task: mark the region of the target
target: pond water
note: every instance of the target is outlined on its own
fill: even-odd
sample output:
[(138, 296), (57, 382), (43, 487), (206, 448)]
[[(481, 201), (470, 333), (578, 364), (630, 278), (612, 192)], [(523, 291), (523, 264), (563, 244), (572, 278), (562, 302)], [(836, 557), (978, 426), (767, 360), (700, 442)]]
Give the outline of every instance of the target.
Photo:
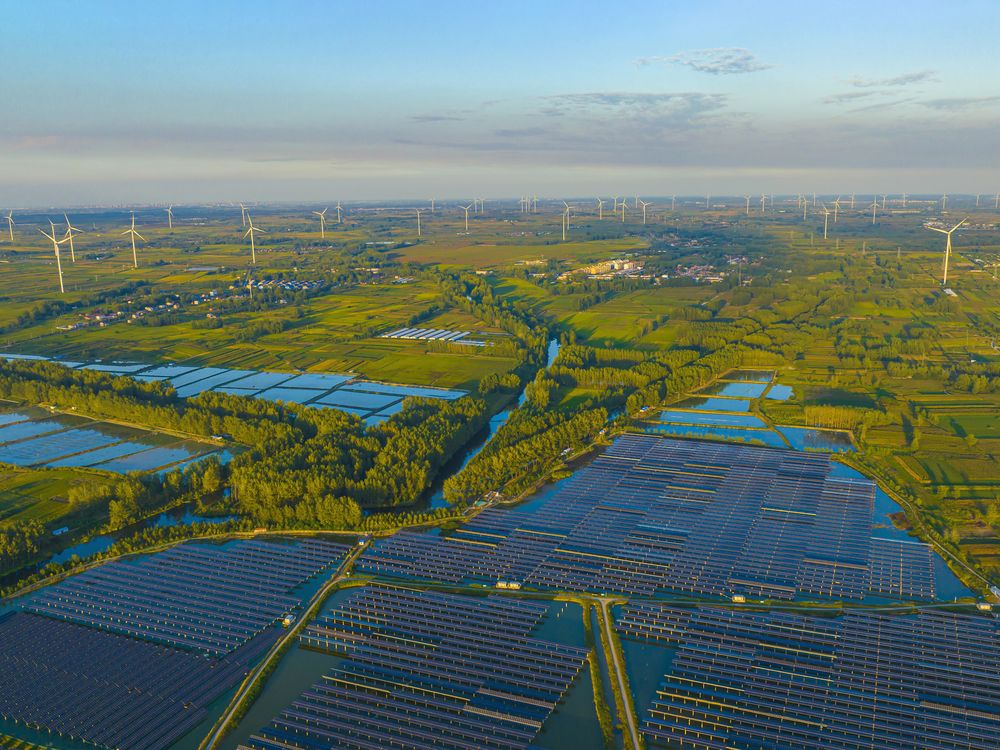
[(721, 380), (744, 382), (771, 383), (775, 375), (774, 371), (764, 370), (741, 369), (735, 370), (725, 375)]
[(715, 397), (692, 396), (676, 403), (674, 406), (682, 409), (691, 409), (711, 411), (730, 412), (748, 412), (750, 408), (750, 401), (746, 399)]
[(794, 393), (792, 387), (775, 383), (766, 394), (766, 398), (781, 401), (786, 401), (793, 397)]
[(735, 382), (717, 381), (717, 382), (699, 391), (699, 394), (712, 395), (736, 398), (745, 398), (750, 399), (759, 397), (767, 390), (767, 385), (762, 383), (746, 382)]
[(733, 414), (702, 413), (695, 411), (681, 411), (670, 409), (661, 411), (658, 419), (662, 422), (685, 424), (713, 426), (746, 427), (764, 428), (768, 426), (758, 417), (748, 414)]
[(841, 431), (788, 426), (777, 426), (777, 430), (782, 433), (792, 447), (800, 451), (810, 450), (828, 452), (854, 452), (854, 447), (849, 433)]
[(781, 448), (788, 447), (780, 435), (772, 430), (764, 429), (754, 429), (671, 424), (649, 424), (644, 427), (645, 432), (697, 439), (710, 439), (746, 443), (752, 443), (757, 442), (770, 447)]

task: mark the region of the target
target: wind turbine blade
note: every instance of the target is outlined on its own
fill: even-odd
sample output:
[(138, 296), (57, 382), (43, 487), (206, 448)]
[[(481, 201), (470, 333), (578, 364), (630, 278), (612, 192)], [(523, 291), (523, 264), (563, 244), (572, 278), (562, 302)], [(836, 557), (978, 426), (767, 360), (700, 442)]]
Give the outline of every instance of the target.
[(953, 232), (963, 225), (968, 221), (968, 217), (966, 217), (952, 228), (951, 232)]
[(251, 231), (254, 231), (251, 229), (247, 229), (246, 233), (244, 234), (244, 238), (245, 238), (250, 235)]
[(135, 232), (135, 235), (140, 239), (143, 241), (146, 241), (144, 237), (140, 234), (137, 232)]

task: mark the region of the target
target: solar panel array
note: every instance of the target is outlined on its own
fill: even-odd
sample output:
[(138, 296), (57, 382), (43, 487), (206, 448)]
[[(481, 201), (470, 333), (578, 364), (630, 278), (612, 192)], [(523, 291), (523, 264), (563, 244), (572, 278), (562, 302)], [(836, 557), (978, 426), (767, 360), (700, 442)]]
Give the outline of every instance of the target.
[(347, 546), (321, 540), (306, 540), (296, 545), (247, 540), (220, 546), (187, 544), (137, 559), (125, 559), (96, 567), (43, 590), (24, 606), (27, 611), (104, 630), (217, 656), (229, 653), (269, 627), (300, 603), (289, 592), (346, 554)]
[(915, 748), (926, 750), (993, 750), (1000, 739), (1000, 685), (996, 678), (1000, 657), (1000, 623), (993, 618), (934, 613), (892, 616), (853, 612), (837, 618), (812, 618), (784, 613), (735, 612), (717, 608), (687, 610), (648, 603), (624, 606), (617, 627), (624, 635), (677, 646), (670, 668), (644, 716), (641, 728), (649, 744), (716, 750), (735, 748), (785, 748), (861, 750)]
[(586, 657), (587, 649), (540, 640), (529, 635), (547, 611), (544, 605), (495, 597), (475, 598), (370, 585), (356, 591), (333, 612), (307, 628), (300, 639), (303, 646), (346, 656), (344, 661), (300, 697), (242, 747), (246, 750), (279, 750), (325, 748), (368, 750), (392, 747), (413, 749), (448, 748), (455, 750), (522, 750), (528, 746), (575, 678)]
[(291, 544), (244, 539), (222, 545), (186, 544), (155, 554), (105, 564), (42, 590), (27, 601), (19, 611), (0, 620), (0, 717), (105, 748), (162, 750), (207, 717), (206, 707), (244, 676), (282, 632), (276, 621), (304, 602), (300, 586), (347, 555), (349, 546), (321, 540), (305, 540)]
[[(467, 395), (466, 391), (443, 388), (389, 384), (355, 379), (354, 376), (329, 373), (307, 373), (275, 372), (209, 367), (173, 365), (155, 365), (119, 362), (99, 363), (61, 362), (53, 360), (68, 367), (133, 377), (142, 382), (167, 382), (175, 388), (178, 396), (189, 398), (207, 391), (219, 392), (271, 400), (278, 400), (321, 408), (336, 408), (363, 418), (370, 425), (382, 422), (401, 409), (401, 402), (407, 396), (448, 400), (454, 400)], [(48, 360), (48, 357), (0, 353), (0, 359), (17, 360)], [(350, 400), (351, 391), (356, 398), (360, 392), (368, 397), (365, 405), (357, 405)], [(463, 343), (485, 346), (484, 342), (468, 340)]]
[(275, 640), (280, 630), (262, 633), (244, 647), (220, 659), (210, 659), (191, 653), (26, 613), (12, 613), (0, 622), (0, 717), (107, 748), (165, 748), (207, 717), (206, 707), (239, 679)]
[(646, 435), (623, 435), (597, 459), (564, 482), (552, 496), (533, 509), (490, 508), (447, 537), (406, 532), (377, 542), (361, 557), (359, 570), (396, 577), (449, 581), (511, 581), (534, 587), (645, 595), (667, 592), (783, 599), (806, 595), (858, 600), (871, 594), (933, 600), (935, 592), (931, 548), (917, 543), (871, 539), (875, 485), (869, 480), (831, 476), (828, 456), (728, 444), (665, 439)]

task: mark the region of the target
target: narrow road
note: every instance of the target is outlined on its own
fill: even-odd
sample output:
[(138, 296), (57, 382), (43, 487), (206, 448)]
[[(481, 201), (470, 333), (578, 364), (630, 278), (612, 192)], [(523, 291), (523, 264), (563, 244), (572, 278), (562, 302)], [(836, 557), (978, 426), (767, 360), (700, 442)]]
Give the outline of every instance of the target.
[(352, 565), (365, 549), (361, 547), (355, 547), (344, 560), (335, 573), (312, 597), (298, 619), (278, 641), (270, 648), (265, 657), (246, 677), (231, 700), (225, 711), (199, 746), (197, 750), (213, 750), (224, 737), (229, 724), (262, 675), (266, 674), (271, 663), (283, 653), (284, 646), (298, 636), (303, 625), (311, 620), (332, 589), (346, 578)]
[(624, 718), (627, 724), (632, 744), (633, 750), (640, 750), (641, 745), (631, 696), (627, 688), (623, 674), (624, 669), (619, 659), (616, 639), (613, 630), (613, 621), (611, 612), (609, 607), (610, 599), (602, 597), (597, 599), (601, 609), (601, 616), (603, 636), (602, 640), (605, 652), (605, 660), (608, 665), (613, 668), (614, 674), (622, 700)]

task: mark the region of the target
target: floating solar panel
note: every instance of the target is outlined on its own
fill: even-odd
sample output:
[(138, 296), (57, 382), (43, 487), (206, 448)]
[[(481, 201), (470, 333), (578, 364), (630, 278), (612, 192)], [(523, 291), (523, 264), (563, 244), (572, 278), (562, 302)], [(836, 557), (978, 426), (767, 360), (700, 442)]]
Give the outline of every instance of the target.
[(366, 381), (355, 381), (342, 387), (338, 392), (351, 391), (359, 391), (375, 393), (396, 395), (400, 397), (413, 396), (444, 399), (456, 399), (468, 395), (464, 392), (456, 390), (425, 387), (395, 385)]
[(291, 591), (347, 553), (346, 545), (309, 540), (298, 544), (279, 544), (249, 540), (220, 545), (187, 544), (137, 559), (122, 560), (94, 568), (40, 591), (24, 607), (33, 613), (214, 656), (226, 654), (267, 629), (299, 603)]
[(322, 390), (314, 390), (299, 388), (292, 388), (284, 386), (280, 386), (263, 391), (257, 394), (257, 398), (276, 401), (284, 401), (289, 403), (302, 404), (308, 403), (324, 393)]
[(265, 372), (256, 372), (256, 373), (228, 383), (231, 387), (242, 388), (253, 390), (262, 390), (276, 386), (289, 380), (293, 377), (293, 373)]
[(39, 421), (16, 422), (0, 427), (0, 444), (9, 443), (48, 433), (61, 431), (70, 427), (70, 423), (52, 420), (37, 420)]
[(21, 466), (44, 464), (58, 458), (106, 446), (118, 442), (119, 438), (91, 429), (82, 428), (66, 430), (52, 435), (44, 435), (0, 446), (0, 461)]
[(31, 419), (30, 415), (18, 412), (7, 412), (5, 413), (0, 413), (0, 426), (26, 421)]
[(400, 400), (400, 396), (394, 394), (390, 395), (349, 391), (345, 389), (340, 389), (326, 395), (319, 399), (319, 403), (335, 407), (342, 406), (372, 410), (380, 409)]
[(327, 390), (341, 385), (351, 380), (353, 376), (321, 373), (305, 373), (296, 376), (283, 383), (283, 387), (290, 388), (297, 388)]
[(587, 655), (587, 649), (540, 640), (530, 635), (547, 610), (542, 604), (491, 597), (467, 597), (369, 585), (351, 593), (345, 602), (305, 630), (300, 640), (304, 647), (344, 656), (344, 660), (241, 747), (247, 750), (334, 748), (450, 748), (454, 750), (526, 750), (575, 679)]
[(1000, 685), (995, 678), (1000, 659), (1000, 624), (993, 618), (926, 612), (915, 615), (888, 615), (854, 612), (835, 618), (813, 618), (783, 613), (756, 613), (710, 608), (688, 610), (652, 603), (635, 603), (624, 606), (616, 626), (625, 636), (676, 647), (670, 666), (640, 726), (649, 745), (688, 748), (802, 748), (806, 750), (928, 748), (947, 750), (995, 748), (1000, 737)]
[(833, 476), (829, 456), (719, 443), (671, 440), (642, 435), (624, 435), (589, 465), (573, 475), (539, 505), (528, 509), (489, 508), (449, 535), (410, 533), (376, 541), (357, 562), (357, 569), (381, 575), (424, 580), (480, 582), (515, 581), (529, 587), (647, 595), (663, 592), (776, 599), (823, 597), (860, 600), (872, 595), (918, 600), (935, 598), (931, 549), (924, 545), (873, 540), (871, 523), (875, 486), (870, 480)]
[(149, 367), (149, 364), (127, 363), (95, 363), (83, 365), (80, 369), (83, 369), (112, 374), (129, 374), (139, 372)]

